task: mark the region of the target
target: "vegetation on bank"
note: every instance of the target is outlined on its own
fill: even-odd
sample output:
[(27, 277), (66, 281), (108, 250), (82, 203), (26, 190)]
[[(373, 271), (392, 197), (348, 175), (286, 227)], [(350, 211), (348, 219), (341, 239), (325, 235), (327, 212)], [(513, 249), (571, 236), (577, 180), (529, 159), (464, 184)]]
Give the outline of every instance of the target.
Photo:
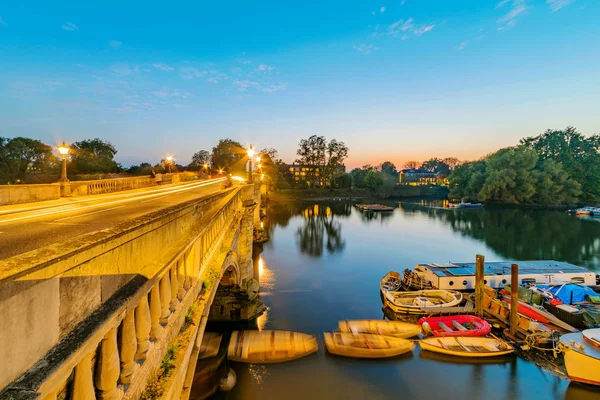
[(586, 138), (573, 127), (568, 127), (563, 130), (549, 130), (539, 136), (522, 139), (517, 146), (502, 149), (477, 161), (463, 163), (454, 169), (449, 177), (450, 185), (450, 199), (457, 201), (478, 201), (494, 203), (515, 204), (557, 205), (584, 202), (591, 203), (600, 202), (600, 135), (594, 135)]

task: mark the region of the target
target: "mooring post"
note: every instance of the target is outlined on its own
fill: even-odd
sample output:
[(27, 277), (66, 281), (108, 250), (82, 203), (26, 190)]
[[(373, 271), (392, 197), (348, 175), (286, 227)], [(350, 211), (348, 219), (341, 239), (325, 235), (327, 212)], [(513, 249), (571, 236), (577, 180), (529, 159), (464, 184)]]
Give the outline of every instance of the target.
[(518, 285), (519, 281), (518, 276), (518, 264), (511, 264), (511, 297), (510, 320), (510, 334), (514, 337), (517, 331), (519, 321), (518, 308)]
[(484, 286), (484, 263), (485, 257), (482, 255), (476, 255), (476, 271), (475, 294), (475, 301), (477, 316), (482, 317), (483, 315), (483, 308)]

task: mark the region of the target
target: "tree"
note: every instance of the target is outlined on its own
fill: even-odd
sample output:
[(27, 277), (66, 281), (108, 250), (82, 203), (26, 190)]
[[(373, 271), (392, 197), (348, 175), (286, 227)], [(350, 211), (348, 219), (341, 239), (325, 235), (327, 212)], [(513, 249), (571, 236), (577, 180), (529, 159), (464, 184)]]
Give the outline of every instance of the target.
[(365, 186), (374, 192), (381, 188), (384, 183), (384, 179), (383, 174), (379, 171), (373, 170), (369, 170), (366, 174), (364, 180)]
[(431, 172), (438, 173), (447, 177), (450, 173), (450, 166), (442, 160), (438, 158), (432, 158), (422, 163), (421, 168)]
[(421, 165), (421, 163), (417, 161), (407, 161), (406, 163), (405, 161), (404, 168), (407, 169), (418, 169)]
[(114, 161), (114, 157), (117, 152), (116, 148), (110, 143), (97, 139), (86, 140), (73, 143), (71, 147), (71, 164), (70, 169), (75, 173), (104, 173), (115, 172), (119, 169), (119, 165)]
[(458, 158), (454, 157), (448, 157), (441, 160), (451, 169), (449, 170), (454, 170), (455, 168), (461, 164), (461, 162)]
[(326, 160), (327, 142), (325, 137), (313, 135), (307, 139), (302, 139), (299, 143), (299, 147), (297, 151), (298, 157), (295, 162), (297, 164), (308, 167), (305, 172), (306, 181), (313, 187), (317, 185), (320, 179), (318, 170), (323, 170), (326, 164)]
[(328, 182), (331, 184), (338, 177), (344, 175), (344, 167), (343, 163), (348, 155), (348, 148), (344, 143), (333, 139), (328, 143), (324, 136), (313, 135), (307, 139), (302, 139), (299, 143), (299, 147), (297, 151), (298, 157), (295, 162), (300, 165), (306, 167), (306, 180), (312, 186), (324, 185)]
[(596, 135), (586, 138), (573, 127), (568, 127), (562, 130), (547, 130), (541, 135), (521, 139), (520, 143), (527, 148), (536, 150), (539, 155), (539, 163), (548, 160), (553, 160), (561, 164), (564, 170), (581, 185), (581, 200), (593, 202), (600, 201), (600, 159), (600, 135)]
[(226, 172), (243, 177), (247, 174), (246, 169), (246, 163), (248, 160), (247, 150), (238, 142), (230, 139), (221, 139), (216, 146), (212, 148), (211, 163), (213, 168), (224, 169)]
[(536, 193), (534, 200), (536, 203), (544, 205), (555, 204), (568, 204), (577, 201), (578, 197), (581, 193), (581, 185), (576, 180), (572, 179), (559, 163), (553, 160), (549, 159), (543, 161), (534, 172)]
[(486, 168), (487, 164), (486, 160), (479, 160), (481, 161), (467, 162), (456, 167), (452, 172), (449, 178), (450, 185), (449, 199), (457, 201), (479, 201), (479, 194), (486, 178)]
[(391, 177), (397, 178), (398, 176), (398, 172), (395, 165), (391, 162), (390, 161), (386, 161), (381, 164), (381, 171), (387, 175)]
[(262, 149), (259, 153), (262, 173), (264, 174), (264, 178), (263, 182), (267, 183), (268, 188), (272, 188), (274, 186), (278, 188), (288, 188), (289, 186), (282, 173), (282, 166), (287, 170), (287, 165), (279, 158), (277, 149), (269, 148), (267, 149)]
[(373, 166), (368, 164), (361, 167), (362, 168), (357, 168), (353, 169), (350, 173), (352, 175), (354, 186), (359, 188), (363, 188), (367, 187), (365, 182), (365, 178), (368, 171), (372, 170), (376, 171), (377, 169)]
[(38, 140), (21, 137), (9, 139), (0, 137), (0, 175), (3, 181), (15, 182), (20, 181), (24, 181), (29, 173), (46, 172), (56, 169), (57, 163), (57, 159), (52, 152), (52, 147), (45, 144)]
[(144, 163), (146, 162), (142, 163), (138, 166), (131, 166), (128, 170), (127, 168), (126, 172), (133, 175), (150, 175), (152, 170), (152, 165), (149, 163)]
[(205, 164), (209, 164), (211, 161), (211, 155), (208, 151), (204, 150), (201, 150), (193, 154), (190, 164), (188, 165), (188, 169), (193, 170), (201, 170), (201, 169)]

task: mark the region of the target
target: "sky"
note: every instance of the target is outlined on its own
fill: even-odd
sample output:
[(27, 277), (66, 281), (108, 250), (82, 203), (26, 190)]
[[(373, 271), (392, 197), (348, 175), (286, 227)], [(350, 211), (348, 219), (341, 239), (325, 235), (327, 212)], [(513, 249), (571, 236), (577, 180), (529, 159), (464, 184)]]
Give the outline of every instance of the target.
[(143, 162), (156, 163), (167, 154), (173, 154), (177, 162), (186, 165), (195, 151), (212, 148), (220, 138), (230, 138), (257, 148), (276, 148), (285, 162), (293, 162), (299, 140), (314, 134), (345, 142), (349, 149), (348, 168), (390, 160), (400, 167), (406, 161), (450, 156), (470, 161), (502, 147), (516, 144), (520, 138), (572, 125), (588, 136), (600, 132), (600, 0), (415, 0), (371, 1), (343, 0), (191, 2), (114, 1), (92, 2), (70, 1), (18, 1), (0, 3), (0, 136), (37, 138), (51, 145), (98, 137), (114, 144), (118, 148), (117, 160), (126, 166)]

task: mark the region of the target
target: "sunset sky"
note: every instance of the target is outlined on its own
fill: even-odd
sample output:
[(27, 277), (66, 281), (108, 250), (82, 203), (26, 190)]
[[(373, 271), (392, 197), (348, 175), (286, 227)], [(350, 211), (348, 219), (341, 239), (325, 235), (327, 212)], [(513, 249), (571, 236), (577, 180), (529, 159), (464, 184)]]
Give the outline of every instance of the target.
[(275, 147), (285, 161), (293, 162), (298, 141), (315, 133), (346, 142), (350, 149), (348, 168), (390, 160), (399, 165), (410, 159), (423, 160), (434, 156), (473, 159), (549, 128), (577, 127), (584, 134), (600, 133), (600, 0), (399, 0), (374, 2), (350, 0), (192, 2), (102, 1), (91, 7), (91, 2), (35, 1), (4, 2), (0, 8), (0, 136), (27, 136), (52, 144), (97, 137), (112, 142), (118, 149), (117, 160), (125, 165), (159, 161), (167, 153), (174, 154), (178, 163), (187, 164), (194, 151), (212, 148), (218, 139), (228, 137), (259, 148)]

